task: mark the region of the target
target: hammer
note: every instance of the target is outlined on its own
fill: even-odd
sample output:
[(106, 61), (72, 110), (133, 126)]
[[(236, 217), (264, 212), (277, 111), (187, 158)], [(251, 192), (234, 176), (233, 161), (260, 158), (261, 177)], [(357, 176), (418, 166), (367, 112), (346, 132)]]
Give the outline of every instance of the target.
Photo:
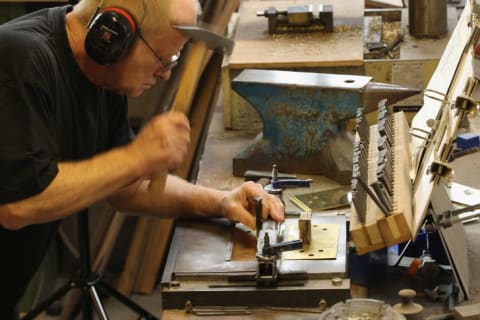
[[(201, 26), (179, 25), (173, 26), (194, 40), (205, 43), (207, 47), (213, 50), (219, 51), (220, 53), (231, 54), (235, 42), (231, 39), (211, 30), (206, 24)], [(165, 186), (167, 174), (169, 173), (165, 171), (166, 172), (157, 172), (152, 175), (151, 180), (148, 187), (150, 189), (156, 190), (156, 192), (162, 192)]]

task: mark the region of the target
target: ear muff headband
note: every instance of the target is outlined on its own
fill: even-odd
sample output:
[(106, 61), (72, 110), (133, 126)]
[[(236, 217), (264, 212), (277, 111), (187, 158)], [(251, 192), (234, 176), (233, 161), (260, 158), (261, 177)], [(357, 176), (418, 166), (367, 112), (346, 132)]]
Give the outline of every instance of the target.
[(129, 12), (124, 9), (115, 7), (108, 7), (103, 9), (99, 12), (103, 13), (107, 11), (110, 11), (115, 12), (119, 14), (125, 18), (129, 23), (134, 35), (136, 32), (136, 23), (132, 16)]
[(130, 13), (123, 9), (114, 7), (107, 7), (96, 14), (89, 25), (85, 42), (85, 48), (88, 55), (96, 62), (103, 65), (115, 64), (123, 55), (127, 53), (135, 39), (137, 27), (135, 21)]

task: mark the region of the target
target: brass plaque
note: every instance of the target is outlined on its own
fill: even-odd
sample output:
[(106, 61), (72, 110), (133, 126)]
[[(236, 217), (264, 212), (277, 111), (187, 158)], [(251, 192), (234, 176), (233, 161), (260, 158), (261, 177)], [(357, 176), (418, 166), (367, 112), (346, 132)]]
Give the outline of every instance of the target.
[[(312, 236), (310, 245), (305, 247), (301, 250), (283, 252), (283, 259), (290, 260), (308, 260), (331, 259), (336, 259), (337, 255), (338, 240), (339, 234), (339, 226), (336, 224), (318, 224), (312, 222)], [(285, 239), (286, 241), (299, 239), (299, 234), (298, 225), (293, 224), (289, 226), (287, 230), (285, 230)]]

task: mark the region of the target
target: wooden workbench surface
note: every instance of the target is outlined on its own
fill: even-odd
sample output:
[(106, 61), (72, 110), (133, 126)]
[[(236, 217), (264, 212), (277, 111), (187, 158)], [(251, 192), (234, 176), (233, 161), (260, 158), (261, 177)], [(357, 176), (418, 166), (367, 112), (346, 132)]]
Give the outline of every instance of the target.
[[(230, 68), (234, 69), (255, 68), (289, 68), (300, 67), (305, 68), (330, 66), (357, 66), (362, 64), (363, 56), (363, 23), (364, 1), (338, 0), (307, 1), (288, 1), (278, 0), (276, 1), (251, 1), (243, 2), (239, 11), (239, 19), (234, 38), (235, 46), (230, 59)], [(333, 4), (335, 29), (333, 33), (315, 32), (300, 34), (287, 34), (269, 35), (268, 30), (268, 19), (264, 17), (256, 17), (256, 11), (262, 11), (273, 5), (278, 10), (284, 10), (293, 5), (321, 4)]]

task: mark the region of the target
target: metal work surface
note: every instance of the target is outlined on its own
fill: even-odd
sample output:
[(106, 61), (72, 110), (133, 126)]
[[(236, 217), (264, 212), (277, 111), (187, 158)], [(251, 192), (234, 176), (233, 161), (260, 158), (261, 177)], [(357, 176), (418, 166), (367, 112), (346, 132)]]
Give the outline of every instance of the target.
[[(183, 308), (188, 300), (195, 305), (219, 305), (317, 307), (320, 300), (325, 299), (329, 305), (349, 297), (350, 293), (350, 283), (346, 277), (346, 221), (344, 216), (333, 216), (313, 215), (312, 224), (333, 225), (338, 226), (338, 242), (335, 259), (310, 260), (304, 259), (293, 260), (281, 259), (279, 263), (279, 282), (273, 287), (257, 287), (255, 281), (257, 262), (254, 256), (256, 239), (254, 233), (241, 230), (225, 220), (199, 221), (180, 221), (176, 227), (162, 280), (162, 298), (164, 308)], [(284, 224), (285, 234), (298, 223), (296, 218), (287, 218)], [(233, 254), (239, 250), (244, 254)]]

